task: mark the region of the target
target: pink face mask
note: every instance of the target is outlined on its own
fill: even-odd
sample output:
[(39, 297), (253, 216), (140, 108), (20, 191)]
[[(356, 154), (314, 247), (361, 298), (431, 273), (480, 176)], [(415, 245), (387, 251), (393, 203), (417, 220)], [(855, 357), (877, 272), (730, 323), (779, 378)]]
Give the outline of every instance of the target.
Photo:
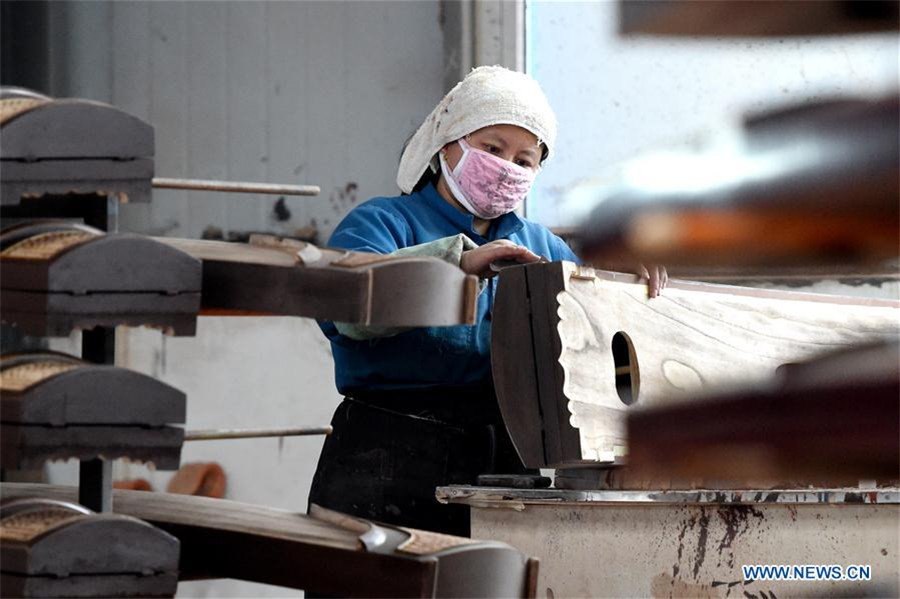
[(493, 219), (515, 210), (524, 200), (531, 187), (536, 175), (535, 171), (520, 166), (484, 151), (471, 147), (462, 138), (458, 141), (463, 153), (456, 167), (451, 172), (444, 158), (443, 153), (439, 153), (441, 168), (452, 195), (472, 214), (485, 219)]

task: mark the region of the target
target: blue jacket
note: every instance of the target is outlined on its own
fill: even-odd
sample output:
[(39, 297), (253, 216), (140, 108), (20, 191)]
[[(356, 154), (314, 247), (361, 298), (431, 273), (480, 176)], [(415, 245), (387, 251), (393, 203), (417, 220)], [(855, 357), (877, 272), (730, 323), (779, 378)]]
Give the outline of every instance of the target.
[[(419, 328), (388, 337), (357, 341), (340, 334), (332, 322), (321, 322), (320, 326), (331, 342), (335, 364), (337, 389), (342, 393), (364, 389), (387, 389), (482, 385), (490, 382), (491, 309), (497, 284), (494, 276), (478, 298), (477, 325)], [(561, 260), (578, 261), (571, 249), (558, 237), (541, 225), (523, 219), (511, 213), (495, 219), (485, 238), (473, 230), (473, 216), (461, 212), (441, 197), (432, 184), (408, 196), (374, 198), (356, 207), (340, 223), (327, 243), (331, 247), (385, 254), (404, 248), (463, 233), (479, 246), (496, 239), (508, 239), (554, 261)]]

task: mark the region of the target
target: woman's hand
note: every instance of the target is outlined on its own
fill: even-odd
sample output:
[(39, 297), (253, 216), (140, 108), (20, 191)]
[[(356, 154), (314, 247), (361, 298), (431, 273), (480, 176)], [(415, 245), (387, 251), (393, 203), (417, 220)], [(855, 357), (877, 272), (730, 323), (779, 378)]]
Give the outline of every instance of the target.
[(646, 266), (639, 264), (637, 274), (647, 280), (648, 292), (649, 298), (654, 298), (658, 296), (663, 289), (667, 286), (668, 280), (668, 275), (665, 266), (650, 264)]
[(472, 274), (482, 278), (494, 277), (497, 273), (490, 268), (491, 263), (497, 260), (512, 260), (524, 264), (541, 261), (541, 257), (533, 253), (525, 247), (516, 244), (508, 240), (496, 240), (483, 245), (475, 249), (463, 252), (460, 261), (460, 268), (468, 274)]

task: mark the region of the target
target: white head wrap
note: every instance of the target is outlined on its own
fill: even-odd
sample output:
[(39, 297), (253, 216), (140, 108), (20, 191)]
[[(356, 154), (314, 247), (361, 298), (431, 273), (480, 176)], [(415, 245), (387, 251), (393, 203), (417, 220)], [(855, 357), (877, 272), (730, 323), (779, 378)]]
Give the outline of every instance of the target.
[(434, 157), (443, 146), (484, 127), (500, 124), (517, 125), (531, 132), (548, 147), (548, 159), (552, 153), (557, 131), (556, 118), (540, 86), (532, 77), (498, 66), (482, 66), (474, 69), (443, 98), (415, 133), (402, 154), (397, 177), (397, 184), (404, 193), (411, 193), (428, 166), (438, 169)]

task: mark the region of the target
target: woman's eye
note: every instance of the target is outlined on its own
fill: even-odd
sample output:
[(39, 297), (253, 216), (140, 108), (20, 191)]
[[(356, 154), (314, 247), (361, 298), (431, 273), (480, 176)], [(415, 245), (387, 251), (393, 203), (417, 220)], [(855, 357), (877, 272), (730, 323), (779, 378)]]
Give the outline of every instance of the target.
[(527, 168), (532, 168), (532, 165), (530, 161), (523, 159), (517, 159), (515, 163), (516, 164), (522, 167)]
[(496, 154), (500, 152), (500, 148), (496, 146), (488, 144), (485, 147), (487, 151), (491, 153), (492, 154)]

